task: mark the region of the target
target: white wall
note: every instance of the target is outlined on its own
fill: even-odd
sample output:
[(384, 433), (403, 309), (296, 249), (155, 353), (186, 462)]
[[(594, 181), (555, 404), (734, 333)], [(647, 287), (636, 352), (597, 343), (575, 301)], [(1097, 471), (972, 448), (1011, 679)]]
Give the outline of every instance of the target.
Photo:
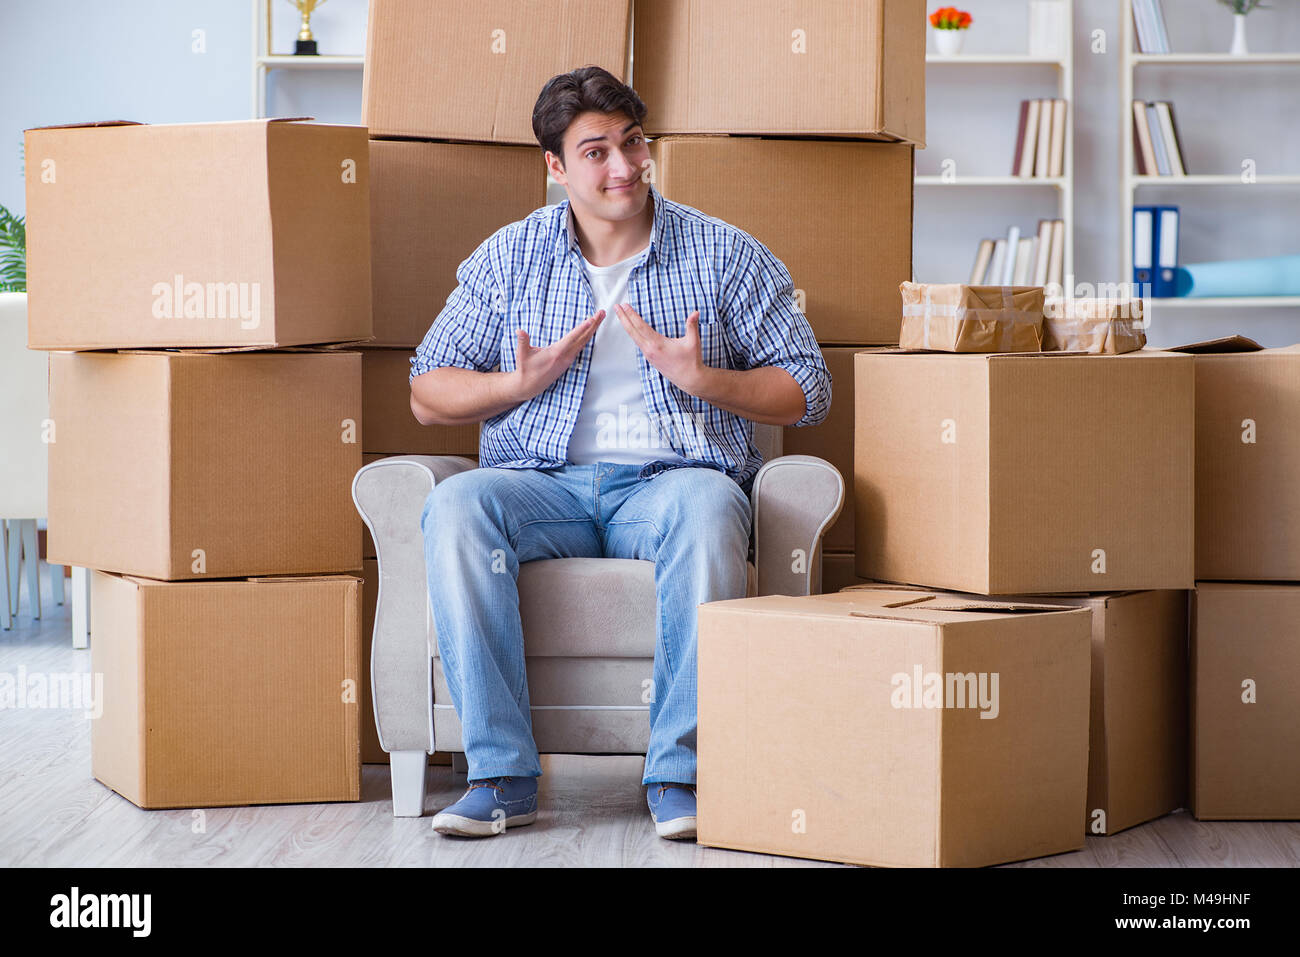
[[(0, 132), (0, 202), (20, 213), (25, 208), (18, 152), (24, 127), (111, 117), (161, 122), (237, 119), (251, 115), (252, 0), (0, 0)], [(1174, 101), (1187, 161), (1195, 172), (1236, 172), (1244, 158), (1255, 159), (1258, 173), (1300, 171), (1300, 64), (1274, 67), (1142, 67), (1136, 96)], [(1078, 282), (1119, 282), (1119, 199), (1119, 0), (1075, 0), (1075, 272)], [(1019, 99), (1055, 94), (1055, 73), (1047, 67), (962, 67), (935, 65), (928, 67), (929, 148), (917, 154), (920, 172), (938, 172), (943, 158), (956, 160), (958, 174), (1009, 173)], [(1144, 187), (1138, 202), (1168, 202), (1182, 206), (1181, 260), (1188, 262), (1300, 252), (1300, 187)], [(1050, 189), (961, 190), (955, 195), (931, 186), (917, 191), (915, 243), (917, 276), (928, 279), (965, 279), (979, 238), (1002, 234), (1013, 221), (1025, 229), (1055, 215), (1055, 197)], [(268, 89), (270, 115), (311, 115), (330, 122), (360, 123), (360, 72), (273, 72)], [(1157, 346), (1240, 330), (1272, 345), (1300, 341), (1300, 310), (1200, 311), (1158, 314), (1150, 337)], [(1232, 15), (1215, 0), (1163, 0), (1174, 50), (1227, 51)], [(976, 21), (965, 40), (967, 52), (1023, 52), (1026, 48), (1026, 0), (965, 0)], [(364, 52), (365, 0), (329, 0), (312, 17), (313, 30), (324, 53), (354, 54)], [(1272, 8), (1251, 13), (1247, 29), (1252, 51), (1300, 50), (1300, 1), (1272, 0)], [(273, 0), (273, 52), (291, 52), (298, 16), (287, 0)], [(193, 54), (192, 30), (205, 30), (205, 53)], [(1093, 31), (1104, 31), (1105, 52), (1093, 52)]]

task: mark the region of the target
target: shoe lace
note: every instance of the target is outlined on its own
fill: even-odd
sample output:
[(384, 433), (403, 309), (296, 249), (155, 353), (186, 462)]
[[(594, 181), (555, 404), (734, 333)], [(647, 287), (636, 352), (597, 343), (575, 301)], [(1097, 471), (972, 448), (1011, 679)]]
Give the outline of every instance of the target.
[(490, 788), (499, 791), (503, 791), (502, 786), (495, 782), (502, 781), (508, 781), (512, 779), (508, 776), (495, 779), (486, 779), (469, 782), (468, 790), (472, 790), (478, 788)]

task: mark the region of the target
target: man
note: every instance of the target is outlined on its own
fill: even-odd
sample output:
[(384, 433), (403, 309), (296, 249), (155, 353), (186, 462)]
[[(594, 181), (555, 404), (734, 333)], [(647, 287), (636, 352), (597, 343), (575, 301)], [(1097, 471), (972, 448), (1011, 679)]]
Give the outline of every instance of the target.
[(557, 557), (619, 557), (654, 561), (659, 623), (649, 711), (650, 735), (643, 780), (658, 835), (672, 839), (695, 837), (696, 605), (746, 596), (751, 483), (762, 461), (752, 441), (752, 422), (815, 426), (828, 412), (832, 383), (810, 328), (796, 306), (789, 272), (763, 245), (734, 226), (663, 198), (648, 180), (649, 156), (641, 125), (647, 108), (632, 89), (598, 66), (552, 77), (537, 99), (532, 124), (551, 174), (568, 189), (568, 202), (540, 209), (490, 236), (457, 270), (458, 284), (412, 360), (411, 411), (425, 426), (481, 423), (480, 468), (456, 474), (431, 491), (422, 516), (430, 599), (444, 673), (463, 731), (470, 785), (463, 798), (434, 817), (433, 828), (448, 835), (485, 836), (536, 820), (539, 757), (532, 735), (517, 583), (520, 562)]

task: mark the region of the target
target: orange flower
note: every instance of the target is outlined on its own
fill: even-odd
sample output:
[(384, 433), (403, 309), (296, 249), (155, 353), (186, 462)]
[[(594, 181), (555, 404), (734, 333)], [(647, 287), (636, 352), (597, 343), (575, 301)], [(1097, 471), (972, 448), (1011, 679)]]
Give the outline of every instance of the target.
[(966, 29), (973, 21), (971, 14), (953, 7), (942, 7), (933, 12), (928, 19), (931, 25), (937, 29)]

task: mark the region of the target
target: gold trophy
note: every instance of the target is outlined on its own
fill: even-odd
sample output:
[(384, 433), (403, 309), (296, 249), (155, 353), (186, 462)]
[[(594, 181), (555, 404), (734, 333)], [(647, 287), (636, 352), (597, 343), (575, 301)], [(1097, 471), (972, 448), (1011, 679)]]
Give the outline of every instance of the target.
[(316, 40), (312, 36), (309, 23), (310, 16), (315, 9), (326, 1), (324, 0), (288, 0), (302, 15), (301, 27), (295, 45), (295, 55), (318, 55)]

